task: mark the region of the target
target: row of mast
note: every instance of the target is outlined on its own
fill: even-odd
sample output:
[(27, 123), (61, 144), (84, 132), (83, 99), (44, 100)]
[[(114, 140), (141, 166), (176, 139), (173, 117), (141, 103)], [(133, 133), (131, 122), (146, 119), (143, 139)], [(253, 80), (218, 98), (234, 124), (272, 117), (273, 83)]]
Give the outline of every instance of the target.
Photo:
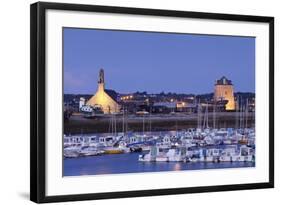
[[(236, 105), (237, 108), (235, 112), (235, 128), (238, 129), (243, 129), (248, 127), (248, 113), (249, 115), (248, 107), (249, 103), (248, 102), (248, 98), (246, 101), (246, 105), (243, 105), (242, 99), (238, 97)], [(197, 108), (197, 128), (199, 129), (203, 129), (210, 128), (209, 125), (209, 106), (211, 106), (211, 105), (207, 103), (204, 110), (203, 108), (200, 104), (200, 99)], [(117, 124), (116, 115), (112, 113), (110, 120), (109, 129), (109, 133), (112, 133), (112, 135), (117, 135)], [(127, 115), (126, 110), (123, 110), (122, 117), (122, 132), (125, 136), (126, 135), (128, 131), (128, 126)], [(218, 120), (216, 114), (216, 106), (215, 102), (212, 106), (213, 106), (212, 121), (213, 126), (212, 124), (213, 129), (215, 129)], [(145, 116), (143, 116), (142, 119), (142, 127), (143, 135), (145, 132)], [(149, 132), (151, 132), (151, 111), (149, 114), (149, 119), (148, 124)], [(177, 122), (177, 118), (176, 121), (176, 132), (178, 127)]]
[[(246, 101), (246, 105), (243, 105), (242, 99), (241, 99), (238, 97), (235, 114), (235, 127), (236, 129), (241, 128), (247, 128), (248, 126), (248, 117), (249, 112), (248, 108), (249, 104), (248, 99)], [(207, 103), (204, 110), (203, 108), (200, 104), (200, 99), (197, 108), (197, 128), (200, 129), (210, 128), (209, 125), (209, 106), (211, 106)], [(216, 113), (216, 106), (215, 102), (212, 106), (213, 106), (213, 116), (212, 114), (213, 120), (212, 118), (213, 124), (213, 129), (217, 128), (216, 127), (217, 120)], [(203, 113), (204, 111), (204, 115)]]

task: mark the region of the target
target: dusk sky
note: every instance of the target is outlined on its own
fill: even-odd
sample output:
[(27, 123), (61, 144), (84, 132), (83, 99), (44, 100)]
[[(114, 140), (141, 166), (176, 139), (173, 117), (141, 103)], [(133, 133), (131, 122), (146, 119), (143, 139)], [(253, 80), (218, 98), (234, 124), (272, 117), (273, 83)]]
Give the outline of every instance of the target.
[(64, 93), (69, 94), (94, 94), (97, 88), (98, 73), (100, 68), (103, 68), (105, 72), (106, 89), (112, 89), (120, 93), (129, 93), (139, 91), (145, 91), (152, 93), (168, 92), (201, 94), (213, 92), (215, 80), (225, 76), (233, 82), (235, 92), (255, 92), (255, 38), (247, 37), (215, 36), (205, 35), (175, 34), (144, 32), (118, 31), (86, 29), (78, 29), (64, 28)]

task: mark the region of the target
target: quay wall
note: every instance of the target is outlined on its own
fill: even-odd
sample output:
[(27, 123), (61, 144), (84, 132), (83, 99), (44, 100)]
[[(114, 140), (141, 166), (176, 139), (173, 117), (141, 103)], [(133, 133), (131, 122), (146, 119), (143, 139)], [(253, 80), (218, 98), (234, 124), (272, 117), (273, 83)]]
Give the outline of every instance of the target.
[[(123, 115), (117, 115), (113, 120), (112, 116), (107, 115), (102, 117), (92, 118), (85, 118), (81, 115), (75, 115), (71, 116), (69, 120), (64, 121), (64, 134), (94, 133), (108, 133), (112, 132), (112, 127), (115, 132), (115, 126), (117, 132), (123, 132), (123, 126), (126, 130), (134, 132), (142, 132), (143, 130), (148, 131), (161, 131), (178, 130), (190, 128), (197, 128), (198, 120), (198, 114), (169, 114), (161, 115), (141, 116), (131, 115), (124, 117), (124, 127), (123, 124)], [(238, 113), (232, 112), (225, 112), (221, 113), (216, 113), (215, 122), (215, 128), (228, 128), (230, 127), (235, 128), (240, 127), (240, 123), (244, 128), (247, 124), (247, 127), (254, 127), (255, 123), (255, 113), (248, 113), (247, 120), (246, 124), (246, 120), (240, 122)], [(213, 117), (211, 113), (208, 119), (208, 123), (209, 127), (213, 127)], [(201, 119), (202, 126), (204, 117), (202, 114)], [(112, 121), (116, 122), (116, 127), (114, 122), (112, 126)]]

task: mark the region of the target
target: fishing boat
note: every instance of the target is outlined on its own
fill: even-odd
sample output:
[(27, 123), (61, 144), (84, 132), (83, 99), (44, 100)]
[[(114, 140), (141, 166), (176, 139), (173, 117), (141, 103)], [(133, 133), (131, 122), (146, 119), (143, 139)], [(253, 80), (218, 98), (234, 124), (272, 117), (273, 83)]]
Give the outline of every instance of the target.
[(96, 147), (86, 146), (84, 147), (82, 147), (80, 151), (80, 155), (83, 156), (94, 156), (102, 154), (102, 151), (99, 151)]
[(118, 147), (107, 147), (103, 149), (105, 155), (106, 154), (120, 154), (124, 153), (124, 150)]
[(169, 162), (168, 157), (164, 156), (157, 156), (155, 160), (157, 162), (168, 162), (168, 160)]
[(81, 147), (79, 146), (74, 146), (76, 145), (72, 146), (71, 146), (64, 148), (64, 157), (69, 158), (75, 158), (79, 156), (80, 155)]
[(169, 149), (169, 150), (166, 155), (168, 159), (169, 162), (179, 162), (184, 160), (185, 156), (186, 155), (180, 152), (182, 151), (174, 149)]
[(130, 147), (129, 150), (130, 148), (130, 152), (142, 152), (142, 148), (140, 147)]
[(150, 147), (149, 153), (145, 154), (143, 154), (139, 155), (139, 156), (138, 160), (144, 162), (154, 162), (156, 161), (156, 157), (158, 152), (158, 148), (155, 146), (151, 146), (153, 147)]
[(220, 162), (230, 162), (231, 160), (231, 156), (220, 156), (219, 159)]

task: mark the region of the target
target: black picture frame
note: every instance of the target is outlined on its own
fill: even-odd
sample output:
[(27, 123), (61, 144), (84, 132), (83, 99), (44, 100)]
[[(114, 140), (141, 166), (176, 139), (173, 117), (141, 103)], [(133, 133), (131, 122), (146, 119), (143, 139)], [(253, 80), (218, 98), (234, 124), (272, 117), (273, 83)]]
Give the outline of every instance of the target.
[[(210, 192), (251, 189), (270, 188), (274, 188), (274, 17), (257, 16), (209, 13), (151, 9), (116, 7), (75, 4), (55, 3), (39, 2), (31, 5), (30, 10), (30, 88), (30, 143), (30, 199), (35, 202), (39, 203), (69, 201), (107, 199), (114, 198), (135, 197), (161, 195), (180, 194), (204, 192)], [(46, 80), (45, 76), (46, 72), (45, 67), (46, 61), (45, 57), (46, 13), (48, 9), (75, 11), (98, 12), (106, 13), (135, 14), (140, 15), (161, 16), (202, 19), (209, 19), (254, 22), (261, 22), (269, 24), (269, 108), (269, 181), (261, 183), (252, 183), (246, 184), (196, 187), (186, 188), (178, 188), (151, 190), (130, 191), (120, 192), (97, 193), (51, 196), (46, 196), (46, 192), (45, 188), (46, 184), (46, 167), (45, 163), (46, 129), (45, 125), (46, 103), (45, 91), (46, 85)]]

